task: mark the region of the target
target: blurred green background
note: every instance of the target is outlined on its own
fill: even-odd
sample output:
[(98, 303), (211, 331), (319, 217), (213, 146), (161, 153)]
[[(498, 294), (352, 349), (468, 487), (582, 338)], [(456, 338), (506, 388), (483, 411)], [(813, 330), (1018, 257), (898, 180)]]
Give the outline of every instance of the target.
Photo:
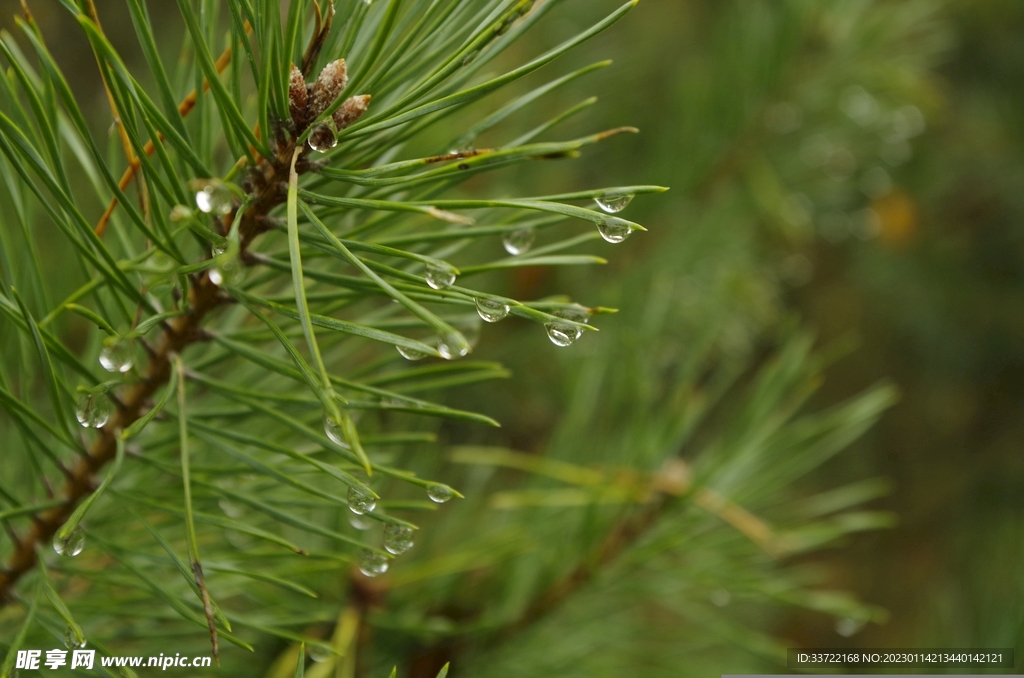
[[(580, 65), (605, 56), (615, 63), (578, 85), (579, 98), (592, 91), (600, 97), (582, 124), (604, 128), (629, 123), (642, 129), (638, 139), (613, 139), (581, 163), (564, 163), (541, 178), (559, 190), (584, 183), (604, 185), (634, 181), (672, 186), (671, 194), (636, 205), (634, 215), (652, 231), (632, 239), (607, 270), (573, 282), (577, 289), (619, 287), (615, 278), (661, 250), (658, 261), (685, 281), (703, 266), (734, 266), (739, 318), (730, 330), (738, 343), (770, 335), (794, 313), (817, 333), (820, 346), (853, 340), (854, 348), (829, 368), (819, 404), (838, 402), (885, 378), (897, 386), (902, 397), (867, 438), (817, 472), (814, 480), (823, 488), (864, 476), (885, 476), (893, 481), (893, 493), (878, 504), (899, 514), (897, 528), (858, 536), (814, 559), (828, 563), (830, 586), (849, 589), (890, 611), (889, 622), (852, 631), (822, 616), (794, 615), (773, 630), (808, 647), (1024, 647), (1024, 146), (1024, 5), (1013, 0), (789, 2), (653, 1), (572, 57)], [(515, 395), (502, 413), (515, 421), (517, 435), (541, 437), (558, 405), (543, 395), (543, 370), (531, 372), (535, 360), (510, 350), (500, 357), (513, 366)], [(690, 230), (727, 234), (714, 244), (677, 234)], [(599, 303), (625, 307), (644, 302), (625, 293)], [(560, 14), (564, 22), (586, 21), (578, 7)], [(696, 262), (690, 247), (705, 247)], [(627, 312), (607, 323), (629, 322)], [(689, 303), (683, 286), (677, 303)], [(518, 415), (510, 403), (527, 403)]]
[[(506, 362), (514, 376), (504, 384), (465, 388), (454, 397), (503, 421), (498, 434), (449, 430), (454, 441), (503, 442), (528, 451), (545, 444), (560, 419), (580, 363), (604, 341), (630, 341), (638, 351), (658, 341), (642, 329), (644, 289), (670, 284), (677, 305), (719, 304), (722, 351), (754, 354), (769, 347), (797, 321), (814, 330), (822, 347), (849, 346), (827, 371), (817, 405), (837, 403), (884, 379), (895, 383), (902, 397), (866, 438), (816, 472), (807, 487), (826, 488), (864, 477), (885, 476), (894, 489), (878, 506), (899, 514), (895, 529), (859, 535), (811, 560), (826, 567), (828, 586), (847, 589), (890, 611), (888, 624), (838, 628), (827, 616), (796, 612), (775, 620), (772, 632), (808, 646), (1024, 647), (1024, 228), (1024, 5), (1017, 0), (644, 0), (626, 20), (555, 64), (561, 73), (606, 58), (615, 62), (550, 95), (531, 116), (510, 121), (501, 134), (512, 136), (596, 93), (599, 101), (558, 129), (566, 139), (621, 125), (636, 125), (642, 133), (610, 139), (578, 161), (560, 161), (480, 178), (473, 188), (492, 195), (554, 193), (590, 186), (657, 184), (673, 188), (669, 194), (635, 201), (628, 216), (649, 228), (608, 254), (612, 263), (598, 271), (523, 270), (500, 282), (522, 298), (569, 290), (584, 303), (623, 308), (600, 324), (611, 332), (584, 339), (571, 356), (552, 350), (543, 334), (509, 323), (487, 328), (476, 354)], [(109, 114), (86, 42), (53, 0), (29, 3), (63, 65), (81, 64), (73, 84), (100, 124)], [(572, 35), (617, 4), (615, 0), (568, 1), (502, 58), (509, 64)], [(97, 1), (106, 30), (122, 54), (137, 57), (122, 2)], [(180, 28), (172, 2), (149, 8), (166, 20), (168, 53), (173, 55)], [(464, 122), (454, 115), (433, 142), (456, 137)], [(687, 354), (685, 335), (666, 364)], [(17, 4), (2, 0), (4, 27)], [(542, 80), (521, 83), (523, 92)]]
[[(879, 504), (899, 514), (894, 530), (861, 535), (825, 555), (832, 586), (849, 589), (891, 612), (887, 625), (869, 625), (849, 638), (825, 618), (796, 615), (775, 631), (808, 646), (1024, 647), (1024, 184), (1024, 4), (1010, 0), (772, 3), (647, 1), (606, 39), (587, 46), (594, 58), (605, 55), (616, 62), (588, 83), (602, 98), (589, 115), (602, 125), (635, 124), (643, 131), (639, 139), (609, 143), (581, 168), (564, 167), (597, 183), (636, 180), (672, 186), (669, 196), (638, 206), (652, 232), (628, 245), (641, 258), (725, 204), (761, 203), (703, 228), (736, 229), (730, 219), (754, 219), (756, 229), (735, 231), (731, 248), (756, 250), (749, 266), (765, 266), (778, 300), (751, 298), (746, 309), (763, 331), (774, 322), (767, 308), (777, 300), (779, 314), (794, 313), (817, 332), (822, 345), (853, 338), (857, 346), (828, 370), (821, 404), (841, 401), (883, 378), (896, 383), (902, 399), (858, 446), (819, 471), (815, 480), (825, 487), (863, 475), (883, 475), (893, 480), (893, 493)], [(902, 112), (922, 114), (920, 134), (909, 136), (905, 149), (880, 119)], [(794, 202), (795, 218), (771, 208), (773, 191)], [(762, 162), (774, 167), (776, 187), (750, 167)], [(811, 156), (822, 138), (833, 148), (824, 164)], [(616, 258), (613, 267), (637, 265)]]

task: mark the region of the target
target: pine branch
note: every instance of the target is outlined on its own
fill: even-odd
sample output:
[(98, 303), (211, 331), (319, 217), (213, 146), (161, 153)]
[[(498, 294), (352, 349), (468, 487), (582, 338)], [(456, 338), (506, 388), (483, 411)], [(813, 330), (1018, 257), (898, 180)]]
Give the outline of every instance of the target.
[[(13, 588), (19, 579), (36, 565), (38, 554), (37, 549), (50, 541), (81, 501), (94, 490), (94, 474), (115, 458), (117, 436), (146, 414), (148, 404), (153, 396), (170, 378), (172, 370), (171, 360), (192, 344), (207, 339), (202, 327), (210, 313), (221, 305), (230, 301), (210, 278), (209, 272), (193, 275), (189, 295), (188, 312), (162, 325), (163, 337), (158, 347), (152, 351), (145, 376), (123, 397), (116, 413), (98, 432), (98, 436), (87, 454), (69, 473), (61, 493), (62, 503), (35, 517), (29, 530), (17, 540), (13, 554), (0, 574), (0, 606), (13, 602)], [(253, 200), (240, 218), (241, 248), (240, 257), (244, 258), (248, 247), (257, 236), (266, 230), (264, 220), (275, 207), (285, 201), (280, 185), (287, 182), (291, 164), (281, 157), (290, 150), (283, 147), (274, 162), (262, 160), (252, 173), (254, 180)], [(231, 224), (236, 216), (234, 210), (224, 218), (224, 224)]]

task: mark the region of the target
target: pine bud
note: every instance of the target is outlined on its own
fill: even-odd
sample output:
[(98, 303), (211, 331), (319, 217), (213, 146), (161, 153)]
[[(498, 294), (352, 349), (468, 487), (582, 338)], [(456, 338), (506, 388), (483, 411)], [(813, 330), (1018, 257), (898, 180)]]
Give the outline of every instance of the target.
[(338, 97), (346, 87), (348, 81), (346, 64), (344, 59), (338, 59), (326, 65), (311, 88), (308, 113), (310, 119), (315, 118), (325, 111)]
[(289, 86), (289, 106), (291, 117), (297, 128), (302, 129), (307, 121), (308, 97), (308, 89), (302, 73), (293, 63), (291, 67)]
[(371, 95), (358, 95), (347, 99), (333, 115), (333, 120), (335, 124), (335, 128), (340, 131), (353, 123), (364, 114), (369, 105)]

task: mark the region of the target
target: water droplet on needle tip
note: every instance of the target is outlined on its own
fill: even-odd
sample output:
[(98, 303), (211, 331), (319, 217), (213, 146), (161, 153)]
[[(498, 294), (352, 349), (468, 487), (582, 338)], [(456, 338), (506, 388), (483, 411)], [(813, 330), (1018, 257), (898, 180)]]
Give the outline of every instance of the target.
[(373, 496), (351, 486), (348, 491), (347, 501), (349, 510), (356, 515), (362, 515), (368, 512), (373, 511), (376, 506), (376, 501)]
[(380, 575), (386, 573), (389, 568), (389, 561), (385, 555), (365, 549), (359, 553), (358, 562), (358, 567), (361, 573), (368, 577), (375, 577)]
[(57, 554), (67, 557), (74, 557), (81, 553), (84, 548), (85, 542), (85, 535), (81, 527), (75, 527), (69, 534), (62, 538), (59, 530), (54, 536), (53, 547)]

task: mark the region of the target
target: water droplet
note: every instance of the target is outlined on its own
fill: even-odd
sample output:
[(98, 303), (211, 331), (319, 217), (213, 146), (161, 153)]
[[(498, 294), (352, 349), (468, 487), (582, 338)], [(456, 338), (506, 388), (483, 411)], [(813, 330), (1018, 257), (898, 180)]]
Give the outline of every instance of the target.
[(376, 501), (373, 496), (354, 487), (349, 487), (347, 499), (348, 505), (351, 512), (357, 515), (362, 515), (368, 512), (373, 511), (376, 506)]
[(495, 323), (505, 318), (508, 314), (511, 307), (499, 299), (481, 297), (477, 297), (475, 301), (478, 315), (486, 322)]
[[(553, 321), (544, 325), (549, 338), (556, 346), (566, 347), (572, 344), (582, 335), (583, 331), (580, 327), (568, 323)], [(556, 316), (579, 323), (586, 323), (589, 318), (589, 312), (583, 306), (573, 305), (561, 309), (555, 313)]]
[(575, 326), (565, 323), (553, 322), (545, 324), (545, 328), (549, 338), (556, 346), (563, 347), (571, 346), (582, 334), (582, 330)]
[(411, 528), (395, 524), (387, 524), (384, 529), (384, 548), (390, 553), (394, 555), (401, 555), (413, 547), (413, 531)]
[(215, 266), (209, 270), (209, 277), (211, 282), (218, 286), (226, 285), (231, 286), (239, 284), (245, 278), (245, 267), (237, 256), (232, 256), (230, 253), (222, 252), (215, 257)]
[(365, 549), (359, 553), (358, 566), (360, 571), (367, 577), (375, 577), (387, 572), (389, 565), (387, 557), (379, 553)]
[(66, 648), (70, 650), (77, 649), (85, 647), (86, 643), (85, 637), (79, 640), (77, 633), (69, 623), (64, 632), (63, 641)]
[(357, 514), (351, 513), (348, 518), (350, 525), (355, 529), (363, 531), (371, 529), (376, 521), (369, 519)]
[(132, 342), (126, 338), (117, 337), (105, 339), (104, 346), (99, 356), (99, 361), (102, 367), (110, 372), (118, 372), (123, 373), (129, 371), (132, 367), (134, 362)]
[(326, 123), (319, 123), (310, 133), (307, 142), (310, 148), (315, 151), (324, 152), (331, 150), (337, 145), (337, 137), (335, 132), (331, 125)]
[(598, 230), (603, 239), (610, 243), (616, 244), (622, 242), (630, 235), (633, 230), (629, 223), (617, 218), (608, 218), (597, 223)]
[(112, 413), (112, 403), (105, 394), (83, 394), (79, 399), (76, 406), (76, 418), (83, 427), (92, 428), (101, 428), (106, 424)]
[(466, 339), (459, 332), (450, 333), (438, 338), (437, 345), (438, 352), (445, 360), (450, 360), (467, 355), (471, 351), (470, 346)]
[(427, 354), (417, 350), (401, 346), (396, 346), (396, 349), (403, 358), (412, 361), (416, 361), (426, 357)]
[(514, 256), (526, 253), (531, 247), (535, 238), (535, 232), (533, 228), (521, 228), (506, 233), (503, 237), (503, 247), (509, 254)]
[(81, 553), (84, 548), (85, 542), (85, 536), (84, 532), (80, 527), (76, 527), (63, 540), (60, 536), (60, 531), (54, 536), (53, 547), (57, 554), (68, 557), (74, 557)]
[(328, 414), (325, 413), (323, 423), (325, 433), (329, 437), (331, 441), (343, 448), (349, 449), (350, 447), (345, 438), (341, 424)]
[(595, 199), (596, 204), (606, 213), (617, 213), (623, 210), (632, 200), (634, 196), (631, 194), (622, 194), (618, 195), (606, 195)]
[(204, 213), (224, 216), (230, 213), (234, 204), (234, 195), (226, 186), (219, 182), (210, 182), (198, 189), (195, 195), (196, 206)]
[(450, 500), (454, 496), (454, 492), (448, 486), (437, 484), (433, 484), (426, 487), (427, 494), (430, 499), (436, 503), (444, 503)]
[(462, 66), (466, 66), (476, 59), (480, 52), (480, 49), (475, 49), (466, 55), (463, 59), (461, 63)]
[(449, 265), (440, 262), (438, 263), (428, 263), (426, 266), (425, 279), (428, 285), (435, 290), (439, 290), (450, 287), (455, 281), (457, 274), (455, 269)]
[(330, 650), (320, 645), (310, 644), (307, 647), (307, 654), (312, 661), (318, 663), (325, 662), (333, 656)]

